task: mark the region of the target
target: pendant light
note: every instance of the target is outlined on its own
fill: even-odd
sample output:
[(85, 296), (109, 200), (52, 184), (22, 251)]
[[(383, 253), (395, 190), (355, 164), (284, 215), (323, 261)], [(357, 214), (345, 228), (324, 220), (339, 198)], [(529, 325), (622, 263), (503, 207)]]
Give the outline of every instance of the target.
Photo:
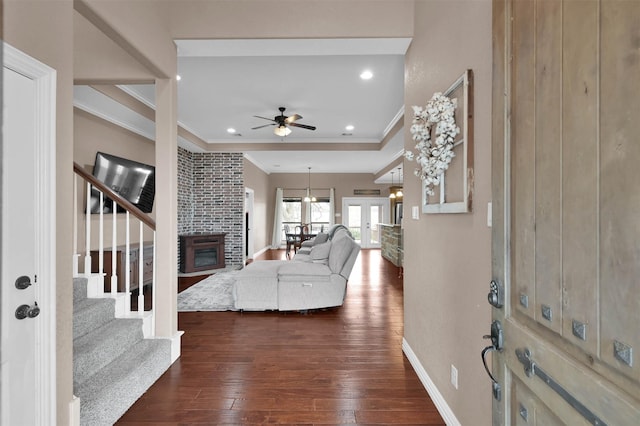
[(391, 185), (389, 198), (391, 199), (395, 199), (396, 198), (396, 194), (393, 192), (394, 180), (394, 173), (392, 170), (391, 174), (392, 180), (392, 185)]
[(311, 191), (310, 190), (311, 183), (310, 182), (310, 173), (311, 167), (308, 167), (308, 186), (306, 189), (306, 196), (304, 199), (305, 202), (315, 202), (317, 201), (315, 197), (311, 195), (310, 194)]
[[(403, 197), (403, 194), (402, 189), (398, 189), (395, 194), (398, 197)], [(401, 169), (402, 168), (398, 167), (399, 181), (399, 185), (401, 181)]]

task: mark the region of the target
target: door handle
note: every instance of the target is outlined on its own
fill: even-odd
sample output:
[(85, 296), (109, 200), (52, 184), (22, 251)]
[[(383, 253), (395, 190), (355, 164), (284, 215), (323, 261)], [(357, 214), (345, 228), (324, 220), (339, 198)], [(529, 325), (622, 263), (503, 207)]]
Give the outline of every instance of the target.
[(519, 362), (523, 364), (525, 374), (529, 377), (537, 376), (550, 387), (590, 423), (596, 426), (607, 426), (606, 423), (568, 392), (562, 385), (540, 368), (532, 358), (529, 348), (517, 348), (515, 352)]
[(34, 306), (30, 306), (25, 304), (21, 305), (16, 309), (15, 313), (16, 319), (21, 320), (27, 318), (34, 318), (38, 316), (40, 312), (40, 308), (38, 307), (37, 302), (34, 302)]
[(492, 382), (492, 389), (494, 398), (499, 401), (501, 400), (501, 386), (490, 371), (487, 364), (486, 357), (487, 353), (494, 351), (501, 351), (503, 348), (503, 332), (501, 324), (498, 320), (494, 320), (491, 325), (491, 334), (482, 337), (486, 339), (491, 339), (492, 344), (484, 348), (481, 353), (481, 356), (484, 367)]

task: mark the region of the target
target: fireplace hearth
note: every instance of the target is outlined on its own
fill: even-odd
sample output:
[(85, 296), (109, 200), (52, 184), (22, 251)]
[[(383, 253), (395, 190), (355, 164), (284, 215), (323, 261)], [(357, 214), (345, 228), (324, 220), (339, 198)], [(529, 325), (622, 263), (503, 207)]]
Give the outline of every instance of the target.
[(184, 273), (188, 273), (223, 268), (225, 267), (225, 237), (226, 233), (198, 233), (180, 236), (180, 272)]

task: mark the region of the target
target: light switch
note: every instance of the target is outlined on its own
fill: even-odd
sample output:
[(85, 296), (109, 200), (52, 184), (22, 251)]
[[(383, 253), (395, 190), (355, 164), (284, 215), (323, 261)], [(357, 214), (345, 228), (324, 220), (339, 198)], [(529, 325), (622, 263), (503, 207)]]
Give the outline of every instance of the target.
[(492, 227), (492, 202), (488, 202), (487, 209), (487, 225), (488, 227)]
[(412, 206), (412, 219), (417, 220), (419, 220), (420, 213), (419, 212), (419, 206)]

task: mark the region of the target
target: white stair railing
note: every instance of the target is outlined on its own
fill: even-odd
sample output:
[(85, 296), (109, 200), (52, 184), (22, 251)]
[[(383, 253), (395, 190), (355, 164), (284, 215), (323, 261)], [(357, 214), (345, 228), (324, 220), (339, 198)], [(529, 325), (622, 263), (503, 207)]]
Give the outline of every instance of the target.
[[(84, 274), (79, 274), (78, 269), (78, 254), (77, 229), (74, 229), (74, 276), (82, 275), (97, 280), (92, 295), (112, 297), (122, 301), (121, 316), (136, 316), (151, 319), (145, 327), (145, 336), (153, 336), (154, 329), (155, 285), (156, 276), (155, 269), (155, 222), (131, 203), (124, 199), (84, 170), (78, 165), (74, 163), (74, 171), (87, 182), (86, 186), (85, 235), (85, 243)], [(104, 236), (105, 227), (104, 212), (104, 204), (105, 196), (112, 199), (111, 225), (112, 229), (111, 242), (110, 288), (105, 293)], [(93, 229), (91, 217), (91, 194), (92, 188), (99, 193), (99, 217), (97, 225), (98, 230)], [(125, 242), (118, 242), (118, 206), (125, 208)], [(145, 245), (150, 250), (149, 243), (144, 241), (145, 229), (151, 230), (153, 245), (153, 257), (151, 262), (145, 262)], [(135, 215), (139, 222), (138, 240), (132, 243), (130, 232), (130, 215)], [(136, 244), (138, 248), (137, 261), (138, 269), (136, 278), (131, 276), (131, 268), (132, 244)], [(137, 284), (137, 307), (135, 311), (131, 311), (132, 301), (132, 292), (131, 287)], [(91, 234), (97, 230), (98, 235), (98, 246), (92, 250)], [(98, 256), (98, 264), (97, 271), (92, 271), (92, 252)], [(73, 221), (77, 228), (78, 218), (77, 199), (74, 199), (74, 216)], [(145, 311), (145, 292), (151, 297), (151, 310)], [(146, 290), (144, 282), (145, 272), (151, 276), (150, 288)], [(123, 264), (119, 273), (118, 266), (118, 254), (124, 250), (124, 257), (120, 259)], [(119, 292), (119, 283), (124, 283), (124, 292)], [(74, 186), (77, 195), (77, 184), (74, 178)], [(132, 283), (132, 277), (137, 281)]]

